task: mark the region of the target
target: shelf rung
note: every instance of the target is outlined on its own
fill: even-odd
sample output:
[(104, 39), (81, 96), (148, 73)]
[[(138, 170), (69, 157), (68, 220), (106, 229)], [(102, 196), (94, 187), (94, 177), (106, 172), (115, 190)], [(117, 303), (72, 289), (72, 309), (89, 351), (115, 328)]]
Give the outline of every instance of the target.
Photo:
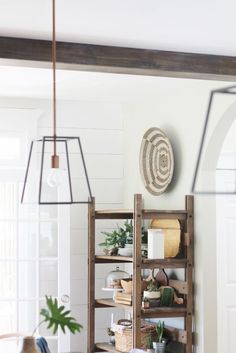
[(185, 317), (187, 311), (186, 307), (179, 307), (175, 306), (177, 307), (161, 307), (145, 309), (142, 309), (141, 316), (143, 318), (159, 318), (178, 317)]
[(112, 307), (116, 307), (126, 309), (132, 309), (132, 306), (124, 304), (114, 302), (114, 300), (112, 299), (103, 298), (101, 299), (96, 299), (95, 302), (95, 307), (97, 308)]
[(143, 209), (142, 214), (142, 218), (145, 219), (156, 219), (154, 218), (161, 219), (171, 219), (186, 220), (188, 211), (184, 210), (171, 210), (167, 211), (157, 210), (149, 210)]
[[(144, 318), (175, 317), (183, 317), (185, 316), (187, 311), (186, 307), (180, 306), (175, 306), (173, 307), (159, 307), (146, 309), (142, 309), (141, 314), (142, 317)], [(116, 307), (131, 310), (132, 306), (127, 305), (114, 302), (113, 299), (108, 299), (104, 298), (106, 299), (96, 299), (95, 302), (95, 308), (99, 308)]]
[[(185, 268), (187, 264), (187, 259), (177, 259), (173, 258), (163, 259), (147, 259), (143, 258), (142, 261), (142, 265), (141, 263), (142, 268)], [(99, 264), (100, 263), (122, 263), (133, 262), (133, 257), (118, 256), (100, 255), (96, 255), (95, 258), (95, 262)]]
[[(142, 214), (143, 219), (156, 219), (154, 218), (163, 219), (173, 219), (186, 220), (188, 211), (184, 210), (154, 210), (156, 209), (151, 210), (143, 209)], [(95, 211), (95, 218), (98, 219), (133, 219), (133, 210), (99, 210)]]
[(95, 219), (133, 219), (133, 211), (131, 210), (99, 210), (95, 211)]
[(118, 256), (100, 255), (96, 255), (95, 258), (95, 262), (98, 263), (118, 263), (133, 262), (133, 258), (132, 257)]
[(187, 265), (187, 259), (176, 259), (173, 258), (169, 259), (143, 259), (141, 264), (142, 268), (185, 268)]
[(95, 352), (108, 351), (106, 352), (117, 353), (121, 353), (121, 352), (115, 349), (115, 348), (116, 347), (111, 344), (107, 343), (96, 343), (95, 348)]

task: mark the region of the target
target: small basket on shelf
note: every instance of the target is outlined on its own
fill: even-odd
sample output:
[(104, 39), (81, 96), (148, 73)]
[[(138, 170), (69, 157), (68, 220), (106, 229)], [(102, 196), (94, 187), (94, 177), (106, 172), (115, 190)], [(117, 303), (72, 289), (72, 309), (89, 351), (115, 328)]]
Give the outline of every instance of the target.
[[(132, 326), (124, 326), (123, 329), (119, 329), (115, 331), (115, 346), (116, 350), (121, 351), (119, 352), (127, 353), (131, 351), (132, 349)], [(146, 323), (142, 323), (140, 333), (141, 340), (141, 344), (140, 348), (142, 349), (146, 349), (147, 347), (148, 338), (153, 335), (154, 338), (156, 332), (155, 325), (150, 324)]]

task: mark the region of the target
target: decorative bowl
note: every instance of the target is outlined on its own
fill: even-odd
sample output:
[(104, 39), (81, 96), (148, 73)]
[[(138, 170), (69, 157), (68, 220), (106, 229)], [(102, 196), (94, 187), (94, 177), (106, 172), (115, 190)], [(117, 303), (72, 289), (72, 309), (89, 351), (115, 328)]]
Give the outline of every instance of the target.
[[(133, 280), (131, 279), (122, 279), (121, 281), (121, 285), (125, 292), (129, 294), (133, 294), (132, 293)], [(142, 286), (141, 288), (142, 292), (146, 289), (149, 283), (149, 281), (147, 281), (143, 279), (142, 278), (141, 286)]]

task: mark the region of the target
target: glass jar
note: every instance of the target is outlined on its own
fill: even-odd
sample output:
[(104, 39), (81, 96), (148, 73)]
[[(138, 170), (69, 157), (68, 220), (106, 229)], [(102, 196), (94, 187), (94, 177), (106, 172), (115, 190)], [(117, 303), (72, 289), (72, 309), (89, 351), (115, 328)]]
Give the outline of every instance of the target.
[(118, 267), (117, 265), (116, 270), (110, 271), (106, 277), (105, 282), (105, 287), (108, 288), (114, 289), (118, 289), (122, 288), (121, 283), (121, 279), (125, 279), (130, 278), (130, 277), (128, 273), (124, 271), (119, 269), (119, 265)]

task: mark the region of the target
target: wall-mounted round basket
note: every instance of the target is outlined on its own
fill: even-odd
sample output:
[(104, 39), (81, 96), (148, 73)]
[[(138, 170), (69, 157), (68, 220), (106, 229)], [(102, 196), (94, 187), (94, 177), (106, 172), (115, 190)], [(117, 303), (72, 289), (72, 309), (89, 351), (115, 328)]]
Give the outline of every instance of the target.
[(144, 185), (149, 192), (154, 195), (159, 195), (163, 193), (166, 189), (170, 183), (172, 179), (174, 167), (174, 158), (172, 148), (169, 140), (163, 131), (158, 128), (153, 127), (148, 130), (144, 135), (142, 140), (140, 152), (140, 171)]

